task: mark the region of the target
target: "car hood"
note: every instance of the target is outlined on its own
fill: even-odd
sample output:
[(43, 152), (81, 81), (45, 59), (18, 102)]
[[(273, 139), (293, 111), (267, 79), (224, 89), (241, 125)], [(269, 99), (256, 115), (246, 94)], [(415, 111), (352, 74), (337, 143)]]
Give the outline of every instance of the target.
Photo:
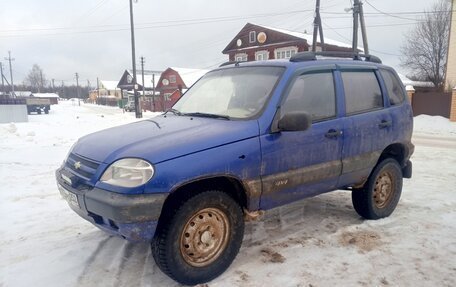
[(118, 159), (128, 157), (144, 158), (154, 164), (174, 158), (238, 141), (260, 135), (257, 120), (249, 120), (243, 121), (194, 117), (168, 115), (111, 128), (90, 134), (79, 139), (72, 152), (81, 156), (100, 162), (109, 164)]

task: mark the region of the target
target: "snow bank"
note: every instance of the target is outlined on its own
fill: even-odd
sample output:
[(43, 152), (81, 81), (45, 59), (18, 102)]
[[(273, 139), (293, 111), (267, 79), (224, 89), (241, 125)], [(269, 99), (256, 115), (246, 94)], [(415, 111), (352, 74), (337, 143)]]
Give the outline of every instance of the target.
[(438, 135), (448, 137), (456, 137), (456, 122), (450, 122), (450, 120), (446, 118), (439, 116), (419, 115), (414, 118), (414, 133), (426, 135), (426, 134), (431, 135)]

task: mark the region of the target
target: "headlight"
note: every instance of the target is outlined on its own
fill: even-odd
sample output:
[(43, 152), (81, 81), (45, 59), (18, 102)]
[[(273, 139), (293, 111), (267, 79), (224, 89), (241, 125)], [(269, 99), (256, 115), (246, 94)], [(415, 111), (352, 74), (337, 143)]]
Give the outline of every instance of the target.
[(154, 173), (154, 169), (149, 162), (139, 159), (135, 158), (126, 158), (117, 161), (110, 165), (107, 169), (103, 174), (100, 180), (106, 183), (117, 186), (126, 187), (134, 187), (139, 186), (149, 181), (152, 177)]

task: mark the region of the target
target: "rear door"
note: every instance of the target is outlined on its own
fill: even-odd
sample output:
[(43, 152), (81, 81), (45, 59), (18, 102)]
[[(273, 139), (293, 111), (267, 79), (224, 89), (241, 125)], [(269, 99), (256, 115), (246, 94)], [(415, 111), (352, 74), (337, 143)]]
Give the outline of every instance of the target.
[(262, 209), (267, 209), (319, 193), (335, 189), (342, 168), (341, 161), (341, 154), (343, 141), (342, 136), (342, 122), (337, 118), (338, 114), (333, 69), (328, 69), (302, 73), (298, 73), (291, 83), (280, 109), (280, 115), (295, 111), (306, 112), (311, 115), (313, 123), (307, 131), (284, 131), (260, 136), (262, 151), (262, 167), (261, 171), (263, 186), (263, 191), (260, 205)]
[(342, 155), (342, 159), (343, 169), (338, 186), (345, 186), (359, 183), (366, 179), (377, 162), (382, 152), (392, 142), (392, 118), (389, 112), (385, 107), (386, 99), (379, 81), (379, 74), (375, 67), (366, 69), (365, 67), (359, 68), (350, 67), (340, 69), (340, 77), (343, 83), (345, 110), (345, 115), (343, 122), (345, 138)]

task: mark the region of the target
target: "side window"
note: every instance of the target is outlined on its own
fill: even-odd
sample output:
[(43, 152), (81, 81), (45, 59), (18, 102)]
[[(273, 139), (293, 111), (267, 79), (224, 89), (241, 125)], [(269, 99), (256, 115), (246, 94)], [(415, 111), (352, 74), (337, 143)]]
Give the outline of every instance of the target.
[(326, 72), (305, 74), (298, 77), (296, 79), (292, 84), (292, 86), (284, 103), (281, 108), (281, 113), (285, 114), (289, 112), (300, 111), (306, 112), (310, 114), (314, 122), (330, 118), (334, 118), (336, 115), (336, 102), (333, 77), (332, 72), (328, 71)]
[(354, 114), (368, 111), (378, 109), (383, 107), (383, 98), (377, 78), (373, 71), (343, 71), (341, 72), (345, 94), (346, 112), (348, 114)]
[(383, 78), (387, 89), (390, 102), (391, 105), (398, 105), (405, 101), (405, 95), (402, 86), (402, 84), (397, 78), (391, 71), (381, 69), (381, 74)]

